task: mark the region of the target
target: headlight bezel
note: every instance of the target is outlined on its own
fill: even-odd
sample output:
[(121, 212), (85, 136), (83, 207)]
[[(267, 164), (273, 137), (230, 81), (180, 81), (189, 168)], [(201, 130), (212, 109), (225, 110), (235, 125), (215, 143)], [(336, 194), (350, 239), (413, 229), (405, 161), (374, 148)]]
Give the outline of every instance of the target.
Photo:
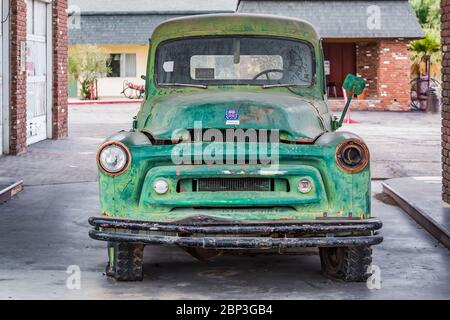
[[(336, 148), (335, 157), (336, 162), (339, 168), (346, 172), (354, 174), (359, 173), (366, 169), (369, 164), (370, 160), (370, 152), (367, 146), (363, 141), (356, 139), (350, 139), (344, 141)], [(356, 149), (360, 154), (361, 158), (360, 162), (356, 165), (352, 166), (345, 162), (343, 158), (344, 153), (352, 148)]]
[[(118, 176), (122, 174), (128, 170), (131, 164), (132, 157), (130, 152), (127, 146), (121, 142), (117, 141), (109, 141), (105, 143), (99, 148), (96, 159), (97, 159), (97, 164), (101, 171), (108, 175), (112, 177)], [(126, 156), (126, 162), (122, 169), (116, 172), (112, 172), (107, 169), (102, 165), (101, 156), (105, 149), (112, 146), (120, 148), (125, 154)]]

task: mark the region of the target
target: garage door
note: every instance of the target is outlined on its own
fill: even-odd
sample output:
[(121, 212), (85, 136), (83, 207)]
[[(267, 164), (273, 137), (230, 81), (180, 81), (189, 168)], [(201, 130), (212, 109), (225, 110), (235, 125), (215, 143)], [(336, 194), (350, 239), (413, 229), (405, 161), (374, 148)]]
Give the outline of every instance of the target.
[(32, 144), (48, 138), (48, 126), (51, 121), (48, 121), (49, 109), (49, 94), (48, 92), (49, 63), (48, 59), (49, 53), (48, 49), (50, 40), (48, 23), (50, 19), (50, 10), (49, 5), (46, 1), (34, 0), (27, 0), (27, 102), (27, 143)]

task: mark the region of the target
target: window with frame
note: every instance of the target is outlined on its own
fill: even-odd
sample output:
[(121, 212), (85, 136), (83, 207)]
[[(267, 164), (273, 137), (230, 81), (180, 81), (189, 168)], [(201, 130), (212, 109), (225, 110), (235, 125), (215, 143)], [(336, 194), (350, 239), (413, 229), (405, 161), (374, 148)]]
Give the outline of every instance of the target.
[(47, 30), (47, 7), (48, 3), (43, 1), (35, 0), (27, 0), (27, 33), (30, 35), (40, 36), (45, 37)]
[(110, 54), (110, 58), (109, 58), (107, 63), (110, 69), (108, 73), (107, 72), (107, 77), (112, 77), (110, 78), (119, 77), (136, 77), (137, 72), (136, 67), (136, 54), (119, 54), (113, 53), (115, 54)]

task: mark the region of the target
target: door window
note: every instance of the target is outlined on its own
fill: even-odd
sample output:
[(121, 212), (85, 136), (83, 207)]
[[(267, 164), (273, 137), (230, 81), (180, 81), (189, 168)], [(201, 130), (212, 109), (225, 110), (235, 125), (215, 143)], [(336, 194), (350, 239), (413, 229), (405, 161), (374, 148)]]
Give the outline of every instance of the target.
[(26, 63), (27, 81), (27, 127), (28, 143), (30, 144), (47, 138), (47, 72), (48, 74), (47, 51), (48, 42), (47, 39), (47, 13), (48, 3), (36, 0), (27, 0), (27, 59)]

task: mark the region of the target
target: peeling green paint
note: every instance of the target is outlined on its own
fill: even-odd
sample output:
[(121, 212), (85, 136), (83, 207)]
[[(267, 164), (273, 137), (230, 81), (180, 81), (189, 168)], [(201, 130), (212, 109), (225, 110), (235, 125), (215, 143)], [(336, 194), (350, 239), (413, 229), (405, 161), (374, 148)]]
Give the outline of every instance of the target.
[[(209, 15), (176, 19), (163, 23), (154, 30), (149, 55), (146, 89), (146, 98), (130, 132), (119, 132), (107, 140), (121, 142), (129, 148), (132, 158), (130, 168), (121, 175), (112, 177), (100, 170), (99, 176), (101, 211), (107, 216), (154, 221), (176, 221), (195, 215), (206, 215), (217, 218), (246, 221), (301, 220), (346, 217), (365, 219), (370, 217), (370, 165), (358, 173), (347, 173), (336, 164), (335, 154), (337, 147), (344, 141), (351, 139), (362, 140), (352, 133), (337, 132), (334, 118), (328, 109), (324, 95), (323, 57), (319, 39), (313, 27), (307, 23), (297, 20), (264, 16), (234, 15)], [(162, 41), (183, 37), (208, 35), (258, 35), (284, 37), (308, 41), (314, 47), (316, 66), (316, 78), (313, 86), (309, 88), (273, 88), (265, 90), (258, 86), (243, 85), (211, 86), (206, 90), (197, 88), (157, 88), (154, 82), (154, 61), (156, 48)], [(279, 166), (275, 172), (264, 173), (265, 177), (286, 179), (291, 186), (290, 190), (267, 192), (230, 192), (226, 193), (208, 192), (177, 192), (177, 184), (184, 179), (204, 177), (244, 177), (261, 176), (262, 167), (257, 165), (205, 165), (175, 166), (170, 158), (176, 145), (152, 145), (147, 134), (158, 140), (170, 140), (174, 131), (178, 129), (192, 129), (195, 121), (202, 121), (206, 128), (224, 128), (223, 111), (235, 106), (246, 120), (243, 129), (278, 129), (286, 140), (297, 142), (307, 139), (314, 140), (314, 143), (279, 143)], [(169, 192), (158, 196), (153, 190), (153, 181), (163, 177), (169, 184)], [(301, 194), (296, 188), (298, 181), (306, 177), (311, 180), (313, 187), (309, 194)], [(201, 153), (211, 144), (201, 143), (196, 147), (192, 146), (193, 157)], [(235, 160), (243, 151), (235, 149)]]

